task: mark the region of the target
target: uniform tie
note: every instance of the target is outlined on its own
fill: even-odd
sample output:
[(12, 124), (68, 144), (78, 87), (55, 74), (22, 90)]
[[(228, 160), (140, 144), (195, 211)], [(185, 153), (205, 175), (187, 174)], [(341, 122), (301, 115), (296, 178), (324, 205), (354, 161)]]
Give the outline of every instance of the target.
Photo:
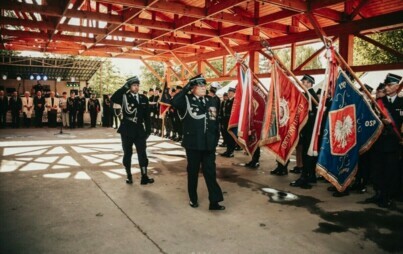
[(389, 103), (392, 103), (392, 98), (389, 98)]
[(205, 107), (205, 101), (204, 103), (203, 97), (199, 97), (199, 99), (203, 107)]

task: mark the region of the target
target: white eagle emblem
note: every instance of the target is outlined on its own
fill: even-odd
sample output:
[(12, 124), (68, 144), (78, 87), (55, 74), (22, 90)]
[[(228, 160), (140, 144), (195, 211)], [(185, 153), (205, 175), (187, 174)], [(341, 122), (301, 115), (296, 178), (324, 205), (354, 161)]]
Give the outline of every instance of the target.
[(353, 127), (354, 125), (351, 116), (347, 115), (347, 116), (343, 118), (343, 121), (339, 120), (336, 121), (335, 126), (334, 136), (335, 140), (339, 143), (338, 147), (340, 147), (344, 149), (347, 145), (348, 141), (347, 139), (352, 133), (353, 135)]

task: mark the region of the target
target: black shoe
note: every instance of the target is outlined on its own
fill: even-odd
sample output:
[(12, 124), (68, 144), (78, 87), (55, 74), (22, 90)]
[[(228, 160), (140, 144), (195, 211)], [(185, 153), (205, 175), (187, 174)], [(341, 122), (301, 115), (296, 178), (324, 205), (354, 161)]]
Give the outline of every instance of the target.
[(225, 152), (219, 155), (221, 155), (221, 156), (229, 158), (234, 157), (234, 154), (233, 153)]
[(364, 203), (368, 203), (366, 204), (372, 203), (376, 204), (380, 202), (380, 196), (378, 193), (373, 196), (364, 200)]
[(364, 186), (361, 187), (361, 188), (357, 190), (358, 195), (359, 194), (363, 194), (367, 192), (367, 188)]
[(133, 184), (133, 181), (131, 177), (129, 178), (127, 178), (126, 181), (127, 184)]
[(251, 161), (247, 163), (246, 162), (245, 167), (247, 167), (253, 169), (255, 169), (259, 167), (260, 165), (260, 163), (258, 162)]
[(189, 205), (193, 208), (195, 208), (199, 207), (199, 206), (198, 202), (195, 202), (189, 201)]
[(288, 175), (288, 171), (287, 168), (283, 168), (281, 169), (280, 169), (276, 175), (281, 176)]
[(151, 184), (154, 183), (154, 179), (150, 178), (147, 176), (142, 176), (141, 179), (141, 185)]
[(299, 174), (302, 172), (302, 167), (294, 167), (291, 171), (290, 169), (290, 173)]
[(235, 151), (241, 151), (243, 149), (239, 146), (236, 146), (235, 149)]
[(378, 207), (383, 208), (390, 208), (392, 205), (392, 201), (388, 199), (382, 199), (377, 203)]
[(280, 171), (281, 169), (279, 167), (275, 168), (275, 169), (270, 171), (270, 174), (273, 175), (277, 175)]
[(305, 189), (309, 189), (313, 187), (303, 178), (301, 178), (297, 179), (297, 180), (290, 183), (290, 186), (295, 187), (299, 187)]
[(223, 143), (218, 146), (220, 147), (224, 147), (228, 146), (224, 143)]
[(346, 190), (342, 192), (337, 191), (332, 194), (333, 197), (342, 197), (347, 196), (349, 195), (349, 191), (347, 190)]
[(221, 206), (220, 204), (216, 203), (210, 203), (209, 208), (209, 210), (225, 210), (225, 206)]
[(182, 137), (178, 137), (177, 140), (177, 142), (181, 142), (182, 141)]
[(337, 188), (334, 186), (330, 186), (326, 189), (330, 192), (337, 192)]

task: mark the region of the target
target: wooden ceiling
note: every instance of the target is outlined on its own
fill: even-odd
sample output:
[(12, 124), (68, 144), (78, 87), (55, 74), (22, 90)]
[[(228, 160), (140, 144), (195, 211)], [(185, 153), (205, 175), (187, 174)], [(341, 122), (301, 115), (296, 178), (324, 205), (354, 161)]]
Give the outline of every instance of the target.
[(274, 48), (293, 44), (302, 44), (319, 40), (309, 15), (313, 15), (327, 36), (337, 36), (342, 33), (359, 35), (403, 27), (403, 15), (402, 0), (352, 0), (348, 1), (332, 0), (262, 0), (258, 1), (246, 0), (18, 0), (2, 0), (0, 3), (1, 49), (24, 51), (30, 50), (61, 54), (89, 56), (129, 58), (147, 60), (165, 61), (173, 60), (182, 64), (225, 56), (232, 52), (244, 52), (262, 49), (259, 41), (263, 38), (268, 40)]

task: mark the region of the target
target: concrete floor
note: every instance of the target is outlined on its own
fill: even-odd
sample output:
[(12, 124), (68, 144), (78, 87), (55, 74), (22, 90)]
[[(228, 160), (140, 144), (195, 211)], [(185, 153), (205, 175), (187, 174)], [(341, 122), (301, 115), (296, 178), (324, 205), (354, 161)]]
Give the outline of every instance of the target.
[[(320, 182), (312, 190), (294, 189), (288, 184), (299, 176), (291, 174), (283, 177), (270, 176), (269, 172), (274, 166), (274, 157), (264, 152), (259, 170), (248, 170), (236, 165), (248, 159), (241, 151), (232, 159), (217, 158), (217, 169), (219, 182), (224, 192), (226, 210), (222, 212), (208, 212), (208, 200), (203, 177), (199, 183), (200, 208), (195, 209), (189, 208), (186, 187), (186, 164), (183, 149), (176, 143), (155, 137), (149, 139), (148, 146), (151, 174), (156, 181), (154, 185), (140, 186), (136, 157), (133, 161), (136, 182), (131, 186), (124, 183), (124, 170), (120, 163), (122, 154), (120, 144), (120, 138), (113, 129), (98, 128), (67, 131), (70, 135), (54, 135), (59, 130), (46, 128), (42, 129), (0, 130), (0, 253), (198, 253), (403, 253), (403, 204), (399, 202), (393, 210), (381, 209), (373, 205), (359, 203), (373, 193), (355, 194), (342, 198), (334, 198), (326, 190), (328, 184)], [(278, 190), (289, 192), (285, 199), (278, 198)]]

